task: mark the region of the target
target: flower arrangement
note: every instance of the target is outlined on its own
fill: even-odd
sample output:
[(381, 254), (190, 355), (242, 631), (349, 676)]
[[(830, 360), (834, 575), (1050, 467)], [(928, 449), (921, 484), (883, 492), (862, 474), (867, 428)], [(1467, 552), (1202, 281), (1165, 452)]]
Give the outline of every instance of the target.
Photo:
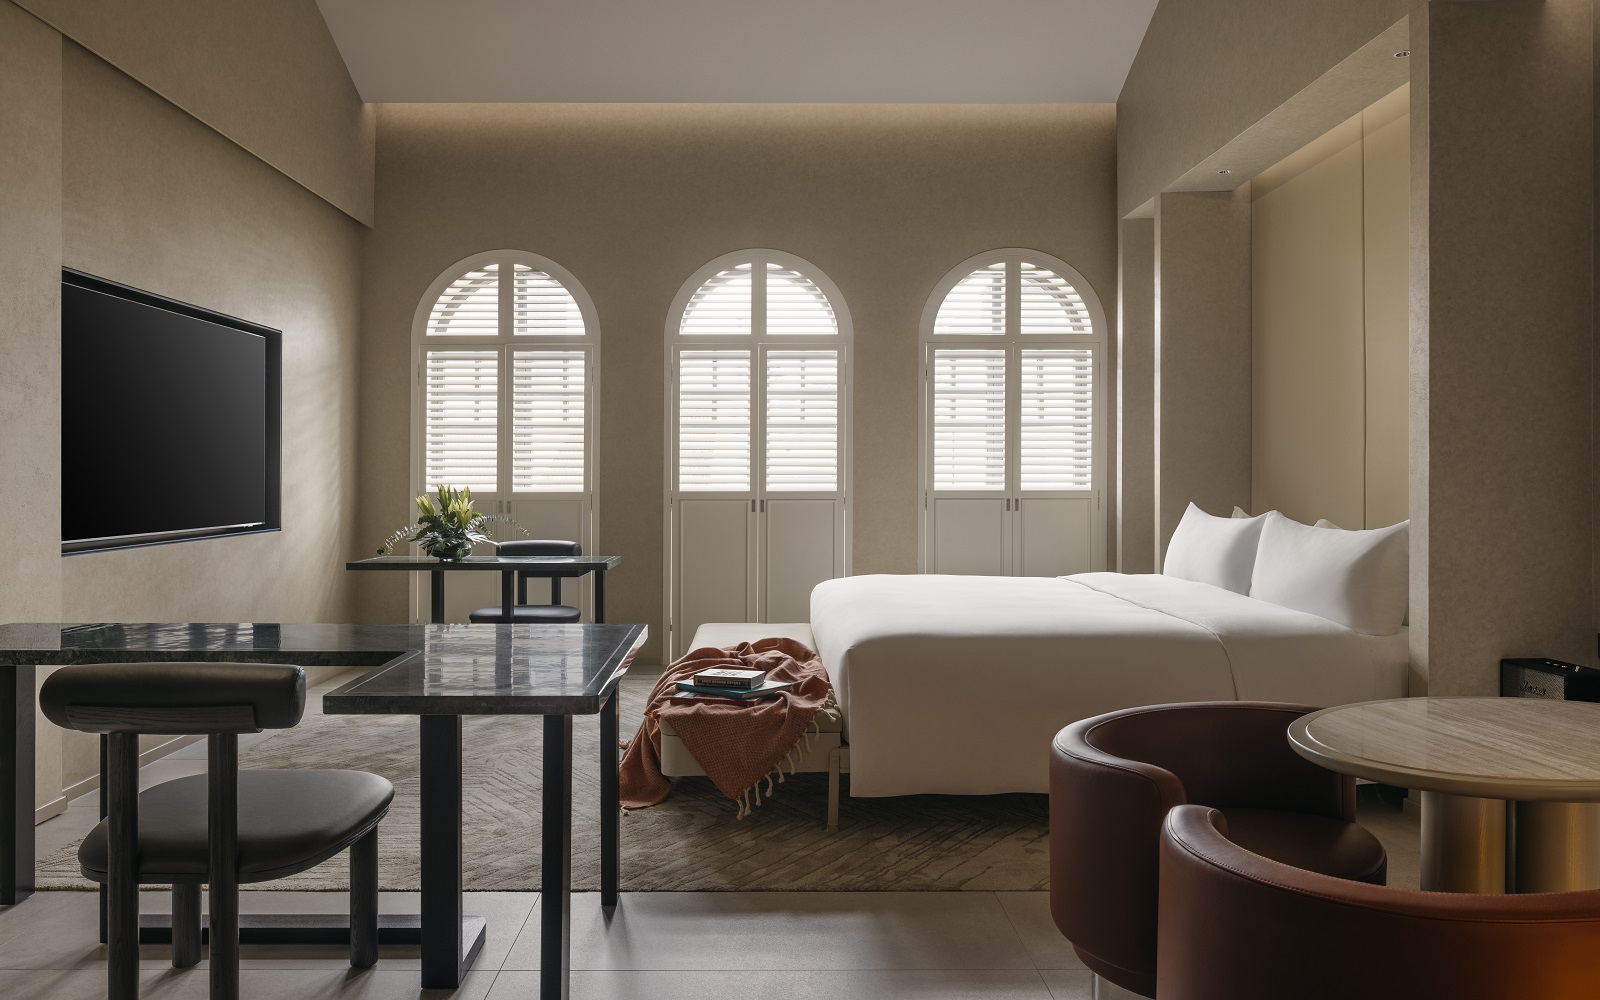
[(399, 529), (386, 538), (377, 551), (379, 556), (391, 554), (395, 546), (403, 541), (419, 543), (427, 555), (444, 560), (460, 560), (470, 555), (474, 544), (481, 543), (497, 544), (487, 531), (491, 522), (505, 522), (526, 536), (526, 530), (509, 517), (475, 511), (469, 487), (439, 486), (436, 498), (425, 494), (415, 498), (419, 513), (415, 524)]

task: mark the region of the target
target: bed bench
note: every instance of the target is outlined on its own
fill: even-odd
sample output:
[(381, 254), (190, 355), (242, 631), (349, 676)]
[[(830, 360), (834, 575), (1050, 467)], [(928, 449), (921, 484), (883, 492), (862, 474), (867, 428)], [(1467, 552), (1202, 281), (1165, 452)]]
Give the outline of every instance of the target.
[[(849, 748), (842, 743), (843, 715), (836, 706), (831, 706), (818, 713), (815, 720), (819, 733), (812, 738), (811, 748), (798, 754), (795, 771), (799, 773), (829, 773), (827, 827), (834, 830), (838, 824), (841, 779), (840, 774), (849, 772)], [(689, 648), (715, 647), (723, 648), (763, 638), (789, 638), (815, 649), (815, 642), (810, 625), (803, 623), (707, 623), (698, 627)], [(663, 773), (671, 777), (701, 776), (705, 773), (664, 719), (661, 728), (661, 764)]]

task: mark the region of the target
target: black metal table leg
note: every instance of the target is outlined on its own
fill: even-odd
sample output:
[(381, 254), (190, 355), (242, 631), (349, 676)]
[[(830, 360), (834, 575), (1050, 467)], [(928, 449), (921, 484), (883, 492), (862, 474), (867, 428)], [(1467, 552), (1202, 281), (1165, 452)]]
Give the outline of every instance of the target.
[(108, 951), (108, 1000), (138, 1000), (139, 949), (138, 826), (138, 736), (128, 733), (115, 733), (110, 736), (106, 795), (109, 801), (107, 831), (107, 879), (109, 920)]
[(456, 715), (424, 715), (420, 717), (421, 897), (421, 986), (425, 989), (457, 989), (486, 938), (482, 921), (465, 922), (462, 891), (462, 746), (463, 718)]
[(18, 903), (33, 893), (35, 853), (34, 826), (35, 794), (35, 668), (31, 666), (0, 666), (0, 904), (11, 905)]
[(514, 611), (515, 575), (512, 571), (505, 571), (501, 574), (501, 621), (505, 624), (511, 624), (515, 621), (513, 615)]
[(572, 743), (572, 716), (550, 715), (543, 719), (543, 763), (544, 773), (541, 859), (540, 1000), (567, 1000), (569, 993), (570, 934)]
[(620, 862), (620, 797), (619, 776), (620, 686), (614, 689), (600, 711), (600, 741), (601, 903), (603, 907), (615, 907), (619, 900)]
[(604, 598), (604, 588), (605, 572), (602, 568), (594, 571), (594, 613), (593, 620), (596, 625), (605, 623)]
[(431, 624), (445, 624), (445, 572), (441, 570), (430, 571), (431, 599)]

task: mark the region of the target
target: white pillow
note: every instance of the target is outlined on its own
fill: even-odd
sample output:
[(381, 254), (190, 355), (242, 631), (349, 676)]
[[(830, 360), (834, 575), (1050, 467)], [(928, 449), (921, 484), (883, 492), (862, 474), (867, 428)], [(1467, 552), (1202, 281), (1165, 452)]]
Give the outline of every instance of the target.
[(1206, 583), (1242, 594), (1248, 594), (1261, 531), (1266, 515), (1249, 518), (1226, 518), (1209, 515), (1190, 502), (1170, 541), (1163, 565), (1163, 574), (1195, 582)]
[(1360, 633), (1390, 636), (1399, 630), (1408, 609), (1409, 521), (1381, 529), (1355, 530), (1307, 526), (1271, 511), (1263, 527), (1249, 596), (1329, 619)]
[(1244, 509), (1236, 505), (1234, 505), (1232, 512), (1231, 517), (1235, 519), (1246, 519), (1251, 517)]

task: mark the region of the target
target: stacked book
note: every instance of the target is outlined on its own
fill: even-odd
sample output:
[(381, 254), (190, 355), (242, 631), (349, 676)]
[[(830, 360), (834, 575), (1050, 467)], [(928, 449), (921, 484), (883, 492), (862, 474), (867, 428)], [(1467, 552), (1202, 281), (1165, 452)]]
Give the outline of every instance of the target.
[(762, 671), (725, 668), (713, 668), (696, 673), (691, 680), (677, 681), (676, 692), (671, 701), (676, 704), (720, 703), (748, 704), (791, 687), (793, 682), (770, 681)]

